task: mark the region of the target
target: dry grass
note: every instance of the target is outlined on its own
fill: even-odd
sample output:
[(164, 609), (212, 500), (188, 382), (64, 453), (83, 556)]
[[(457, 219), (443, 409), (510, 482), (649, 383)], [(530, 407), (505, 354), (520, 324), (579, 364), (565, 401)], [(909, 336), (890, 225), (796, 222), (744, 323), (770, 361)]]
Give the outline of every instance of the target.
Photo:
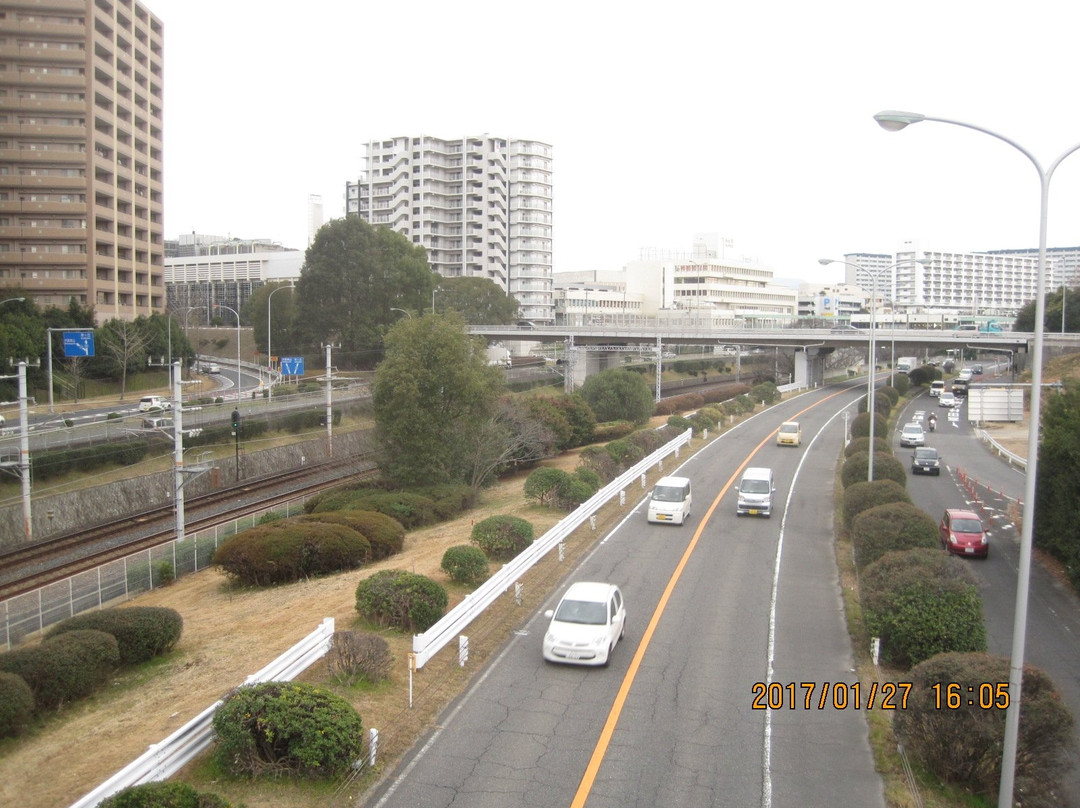
[[(334, 617), (337, 629), (362, 628), (354, 608), (354, 589), (361, 578), (383, 568), (405, 568), (434, 578), (447, 586), (453, 606), (468, 590), (449, 582), (438, 566), (447, 547), (467, 542), (473, 523), (492, 514), (513, 513), (533, 523), (538, 538), (566, 514), (526, 504), (521, 496), (525, 474), (519, 474), (485, 492), (482, 506), (460, 519), (408, 534), (402, 554), (360, 571), (263, 590), (236, 589), (215, 569), (182, 578), (173, 585), (138, 597), (133, 604), (170, 606), (185, 618), (183, 639), (168, 658), (117, 678), (112, 689), (62, 711), (22, 738), (0, 742), (0, 804), (44, 808), (68, 804), (99, 784), (315, 629), (324, 617)], [(470, 627), (470, 661), (464, 669), (457, 665), (456, 649), (447, 647), (414, 676), (414, 708), (408, 709), (408, 656), (412, 638), (393, 632), (380, 632), (390, 643), (395, 662), (391, 680), (378, 686), (343, 689), (329, 681), (325, 665), (317, 664), (300, 678), (333, 687), (355, 704), (366, 726), (380, 729), (380, 765), (385, 768), (407, 751), (447, 703), (464, 688), (468, 680), (534, 610), (583, 553), (621, 517), (635, 498), (624, 509), (614, 502), (599, 513), (595, 532), (586, 523), (567, 543), (565, 561), (560, 564), (554, 552), (525, 577), (523, 605), (515, 605), (512, 592), (501, 599)], [(334, 784), (320, 786), (232, 781), (220, 777), (206, 756), (188, 767), (181, 778), (233, 801), (273, 808), (302, 808), (326, 804)], [(548, 463), (571, 470), (578, 464), (575, 452)], [(65, 761), (44, 776), (41, 767), (53, 761)]]

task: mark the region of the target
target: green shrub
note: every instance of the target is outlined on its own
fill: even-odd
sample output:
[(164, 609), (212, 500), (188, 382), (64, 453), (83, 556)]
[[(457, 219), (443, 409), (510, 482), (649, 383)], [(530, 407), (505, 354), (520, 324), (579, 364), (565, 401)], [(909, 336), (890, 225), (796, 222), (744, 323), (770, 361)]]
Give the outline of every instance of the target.
[(578, 466), (573, 473), (573, 477), (580, 480), (593, 489), (594, 494), (603, 486), (603, 482), (598, 473), (591, 469), (583, 466)]
[(54, 708), (89, 695), (104, 684), (120, 664), (120, 656), (116, 639), (105, 632), (90, 630), (69, 631), (48, 639), (38, 645), (21, 648), (0, 655), (0, 670), (17, 675), (25, 681), (33, 693), (36, 709), (41, 710)]
[(172, 584), (175, 580), (175, 569), (171, 561), (163, 560), (155, 563), (153, 568), (152, 579), (152, 587), (163, 587)]
[(917, 549), (886, 554), (865, 569), (860, 582), (860, 598), (867, 630), (881, 639), (881, 658), (894, 665), (906, 669), (940, 653), (982, 651), (986, 650), (986, 638), (981, 599), (972, 575), (959, 560), (935, 550)]
[(569, 487), (571, 479), (569, 474), (561, 469), (550, 467), (538, 467), (531, 472), (524, 483), (523, 494), (529, 500), (543, 506), (553, 505), (559, 502)]
[(121, 665), (138, 665), (173, 649), (181, 637), (183, 629), (183, 620), (180, 614), (173, 609), (164, 607), (145, 607), (131, 606), (83, 613), (67, 619), (51, 627), (44, 636), (48, 639), (70, 631), (91, 630), (102, 631), (116, 638)]
[(895, 502), (902, 502), (911, 503), (911, 499), (905, 488), (893, 480), (885, 479), (877, 479), (872, 482), (863, 481), (854, 483), (843, 490), (843, 514), (845, 526), (850, 529), (854, 519), (864, 511), (877, 506)]
[(773, 403), (781, 398), (780, 392), (778, 390), (774, 382), (769, 381), (757, 384), (752, 388), (748, 394), (749, 398), (756, 403), (763, 402), (767, 405)]
[(423, 632), (441, 618), (448, 603), (447, 592), (438, 583), (424, 576), (401, 570), (383, 570), (361, 581), (356, 589), (356, 608), (360, 615), (377, 624), (412, 632)]
[[(1008, 685), (1010, 677), (1009, 660), (980, 653), (949, 653), (935, 656), (915, 666), (907, 677), (913, 684), (906, 708), (893, 714), (894, 728), (905, 749), (929, 771), (946, 782), (960, 786), (989, 802), (994, 802), (999, 788), (1005, 722), (1004, 697), (998, 683)], [(1063, 804), (1059, 783), (1061, 777), (1071, 766), (1073, 720), (1049, 676), (1037, 668), (1025, 665), (1021, 685), (1023, 704), (1018, 731), (1014, 794), (1023, 795), (1023, 806), (1057, 806)], [(980, 703), (995, 706), (984, 710)]]
[[(845, 448), (844, 453), (845, 459), (858, 452), (865, 453), (869, 451), (869, 435), (864, 436), (852, 439)], [(888, 440), (875, 433), (874, 444), (876, 453), (892, 453), (892, 447)]]
[(560, 505), (568, 511), (571, 511), (591, 498), (596, 491), (595, 489), (581, 479), (576, 477), (571, 477), (569, 484), (560, 500)]
[(200, 793), (186, 783), (174, 781), (158, 781), (128, 787), (98, 803), (99, 808), (230, 808), (231, 804), (217, 795), (209, 793)]
[[(698, 435), (702, 435), (706, 430), (715, 430), (717, 423), (717, 419), (711, 416), (707, 409), (702, 409), (688, 417), (688, 421)], [(671, 425), (669, 419), (669, 427)]]
[(910, 388), (911, 382), (908, 375), (894, 372), (892, 384), (901, 395), (906, 395)]
[(397, 520), (376, 511), (354, 510), (325, 512), (321, 511), (301, 518), (312, 521), (346, 525), (359, 533), (369, 542), (371, 561), (378, 561), (401, 552), (406, 532), (404, 527)]
[(444, 483), (412, 492), (433, 500), (435, 515), (438, 520), (447, 520), (458, 516), (474, 506), (477, 500), (477, 492), (470, 485), (450, 483)]
[[(907, 469), (895, 456), (892, 452), (876, 452), (874, 456), (874, 480), (889, 479), (906, 488), (907, 476)], [(841, 482), (845, 489), (855, 483), (867, 481), (869, 466), (869, 454), (865, 452), (856, 452), (846, 458), (841, 469)]]
[(445, 550), (440, 567), (454, 581), (458, 583), (475, 586), (483, 582), (489, 577), (488, 559), (484, 552), (477, 547), (469, 545), (455, 545)]
[(509, 515), (497, 515), (485, 519), (473, 526), (470, 541), (478, 546), (489, 558), (497, 560), (510, 560), (531, 545), (534, 539), (534, 530), (532, 524), (521, 518)]
[(615, 479), (619, 474), (619, 469), (609, 454), (600, 446), (591, 446), (582, 450), (578, 457), (580, 466), (596, 474), (606, 483)]
[(890, 404), (889, 411), (899, 403), (901, 395), (897, 388), (893, 386), (886, 385), (876, 389), (875, 398), (876, 400), (878, 397), (887, 398)]
[(326, 657), (328, 669), (332, 676), (351, 685), (358, 681), (377, 683), (389, 677), (392, 663), (392, 656), (388, 642), (378, 635), (355, 631), (336, 631), (332, 636)]
[(856, 564), (863, 569), (888, 552), (920, 548), (933, 548), (939, 545), (938, 525), (935, 520), (915, 505), (903, 502), (896, 502), (873, 507), (860, 513), (851, 523), (851, 536)]
[[(906, 377), (910, 385), (915, 386), (928, 386), (931, 381), (937, 380), (943, 378), (940, 369), (930, 365), (922, 365), (909, 372)], [(899, 376), (903, 374), (895, 374)]]
[(330, 498), (316, 506), (313, 512), (320, 512), (337, 509), (375, 511), (394, 519), (403, 526), (406, 531), (437, 523), (439, 520), (436, 514), (435, 501), (430, 497), (404, 491), (381, 491), (369, 489), (351, 492), (339, 502), (334, 498)]
[(626, 470), (644, 458), (645, 454), (637, 443), (624, 438), (611, 441), (605, 445), (605, 449), (621, 470)]
[(267, 682), (239, 688), (231, 693), (215, 712), (212, 721), (217, 738), (216, 755), (221, 764), (233, 773), (242, 775), (287, 774), (326, 778), (343, 774), (360, 757), (363, 743), (363, 728), (360, 716), (348, 702), (328, 691), (300, 682)]
[(229, 537), (215, 551), (213, 562), (241, 584), (253, 586), (265, 586), (296, 581), (304, 578), (357, 568), (370, 560), (372, 553), (370, 540), (348, 525), (304, 519), (290, 520), (258, 526)]
[(680, 414), (672, 414), (667, 418), (666, 425), (671, 429), (679, 433), (685, 432), (687, 429), (691, 429), (695, 426), (690, 419)]
[(13, 673), (0, 672), (0, 738), (17, 735), (25, 729), (34, 713), (35, 702), (32, 690), (22, 677)]
[(597, 442), (604, 442), (628, 436), (635, 431), (636, 426), (633, 422), (620, 420), (597, 424), (593, 432), (593, 439)]

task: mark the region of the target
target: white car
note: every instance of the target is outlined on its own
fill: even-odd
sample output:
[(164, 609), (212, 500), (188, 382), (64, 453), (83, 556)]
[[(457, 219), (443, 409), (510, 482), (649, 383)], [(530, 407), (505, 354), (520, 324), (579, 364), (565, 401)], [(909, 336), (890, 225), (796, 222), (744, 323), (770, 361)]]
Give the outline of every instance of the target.
[(146, 396), (141, 398), (138, 408), (139, 412), (149, 412), (167, 410), (171, 409), (172, 404), (169, 399), (157, 396)]
[(945, 391), (940, 394), (938, 403), (939, 407), (954, 407), (958, 403), (955, 394), (950, 391)]
[(625, 631), (626, 610), (621, 591), (616, 585), (596, 582), (575, 582), (569, 588), (560, 601), (556, 609), (546, 611), (544, 616), (551, 619), (543, 640), (543, 658), (548, 661), (587, 665), (607, 665), (613, 649)]
[(923, 446), (925, 443), (925, 434), (921, 425), (917, 423), (909, 423), (902, 428), (900, 436), (900, 445), (903, 447), (912, 447)]

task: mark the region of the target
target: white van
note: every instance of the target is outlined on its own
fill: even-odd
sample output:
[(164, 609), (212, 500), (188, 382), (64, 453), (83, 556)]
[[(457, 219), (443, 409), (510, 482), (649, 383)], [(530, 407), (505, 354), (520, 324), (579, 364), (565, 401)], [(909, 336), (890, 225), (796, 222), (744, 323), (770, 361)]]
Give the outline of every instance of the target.
[(647, 522), (652, 523), (664, 522), (683, 525), (690, 515), (692, 502), (691, 485), (689, 478), (671, 476), (662, 478), (657, 481), (649, 501), (647, 513)]
[(759, 515), (771, 518), (772, 496), (775, 490), (774, 476), (772, 469), (761, 467), (750, 467), (745, 470), (737, 489), (738, 495), (736, 512), (738, 516), (747, 515)]
[(930, 383), (929, 394), (932, 397), (939, 397), (941, 392), (943, 392), (945, 388), (945, 384), (943, 380), (935, 380)]

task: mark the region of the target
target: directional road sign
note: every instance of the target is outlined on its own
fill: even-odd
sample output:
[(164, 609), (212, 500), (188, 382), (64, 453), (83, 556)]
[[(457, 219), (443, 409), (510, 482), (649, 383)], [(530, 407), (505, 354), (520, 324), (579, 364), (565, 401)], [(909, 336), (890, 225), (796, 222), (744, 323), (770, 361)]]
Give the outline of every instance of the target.
[(74, 357), (90, 357), (95, 356), (94, 331), (63, 331), (63, 340), (64, 356), (69, 358)]
[(304, 359), (301, 355), (297, 357), (281, 357), (281, 374), (284, 376), (303, 376), (305, 372)]

